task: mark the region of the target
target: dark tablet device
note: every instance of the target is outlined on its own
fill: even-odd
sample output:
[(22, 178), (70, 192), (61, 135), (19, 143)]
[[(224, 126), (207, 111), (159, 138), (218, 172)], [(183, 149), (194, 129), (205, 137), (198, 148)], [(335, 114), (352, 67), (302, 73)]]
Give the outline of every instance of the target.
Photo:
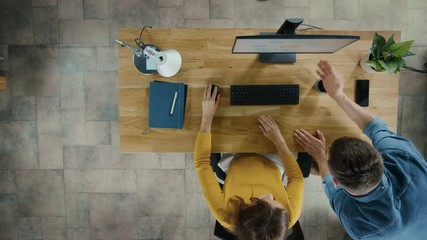
[(369, 106), (369, 80), (356, 80), (356, 85), (355, 102), (359, 105), (363, 107), (365, 107)]

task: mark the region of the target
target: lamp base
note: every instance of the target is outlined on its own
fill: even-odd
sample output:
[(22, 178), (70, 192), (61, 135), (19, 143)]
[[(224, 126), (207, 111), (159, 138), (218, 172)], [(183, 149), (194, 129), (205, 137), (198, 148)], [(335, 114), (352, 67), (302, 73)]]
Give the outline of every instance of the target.
[[(150, 58), (147, 59), (142, 53), (139, 57), (137, 54), (134, 54), (133, 57), (134, 64), (136, 69), (140, 72), (147, 75), (152, 75), (158, 73), (157, 68), (155, 60), (156, 59)], [(161, 49), (154, 45), (148, 44), (146, 44), (146, 47), (150, 47), (155, 49), (157, 51), (161, 51)]]

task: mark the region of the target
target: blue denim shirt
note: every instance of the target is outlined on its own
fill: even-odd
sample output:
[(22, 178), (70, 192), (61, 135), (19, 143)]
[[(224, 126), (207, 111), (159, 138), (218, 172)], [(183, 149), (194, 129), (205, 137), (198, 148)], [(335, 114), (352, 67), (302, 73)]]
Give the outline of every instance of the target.
[(335, 188), (333, 182), (331, 173), (323, 177), (323, 187), (332, 207), (346, 231), (354, 239), (399, 239), (408, 240), (427, 239), (427, 164), (423, 157), (410, 141), (393, 133), (381, 119), (375, 118), (363, 131), (372, 141), (373, 145), (382, 155), (384, 162), (384, 173), (378, 186), (367, 195), (360, 197), (352, 196), (341, 187)]

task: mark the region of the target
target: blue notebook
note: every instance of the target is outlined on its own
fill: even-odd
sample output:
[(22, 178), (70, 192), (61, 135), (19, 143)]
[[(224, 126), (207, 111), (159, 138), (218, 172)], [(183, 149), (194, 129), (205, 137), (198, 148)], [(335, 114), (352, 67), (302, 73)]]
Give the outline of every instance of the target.
[(184, 117), (186, 101), (187, 89), (187, 85), (182, 83), (176, 83), (157, 81), (153, 81), (155, 82), (150, 82), (149, 105), (149, 128), (175, 128), (182, 129), (184, 125)]

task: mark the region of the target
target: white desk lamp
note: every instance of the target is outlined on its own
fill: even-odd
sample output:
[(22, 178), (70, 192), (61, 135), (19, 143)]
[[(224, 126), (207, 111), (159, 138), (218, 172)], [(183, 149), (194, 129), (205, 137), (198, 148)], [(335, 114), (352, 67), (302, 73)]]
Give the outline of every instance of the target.
[(143, 43), (141, 37), (142, 33), (146, 27), (144, 27), (141, 32), (140, 37), (135, 39), (135, 41), (138, 46), (134, 46), (130, 45), (123, 41), (116, 39), (114, 40), (118, 43), (123, 47), (126, 47), (134, 51), (134, 56), (133, 56), (135, 67), (141, 72), (145, 74), (154, 74), (158, 72), (161, 76), (166, 77), (171, 77), (175, 75), (179, 70), (182, 64), (182, 59), (180, 54), (176, 50), (172, 49), (168, 49), (163, 51), (155, 45)]

